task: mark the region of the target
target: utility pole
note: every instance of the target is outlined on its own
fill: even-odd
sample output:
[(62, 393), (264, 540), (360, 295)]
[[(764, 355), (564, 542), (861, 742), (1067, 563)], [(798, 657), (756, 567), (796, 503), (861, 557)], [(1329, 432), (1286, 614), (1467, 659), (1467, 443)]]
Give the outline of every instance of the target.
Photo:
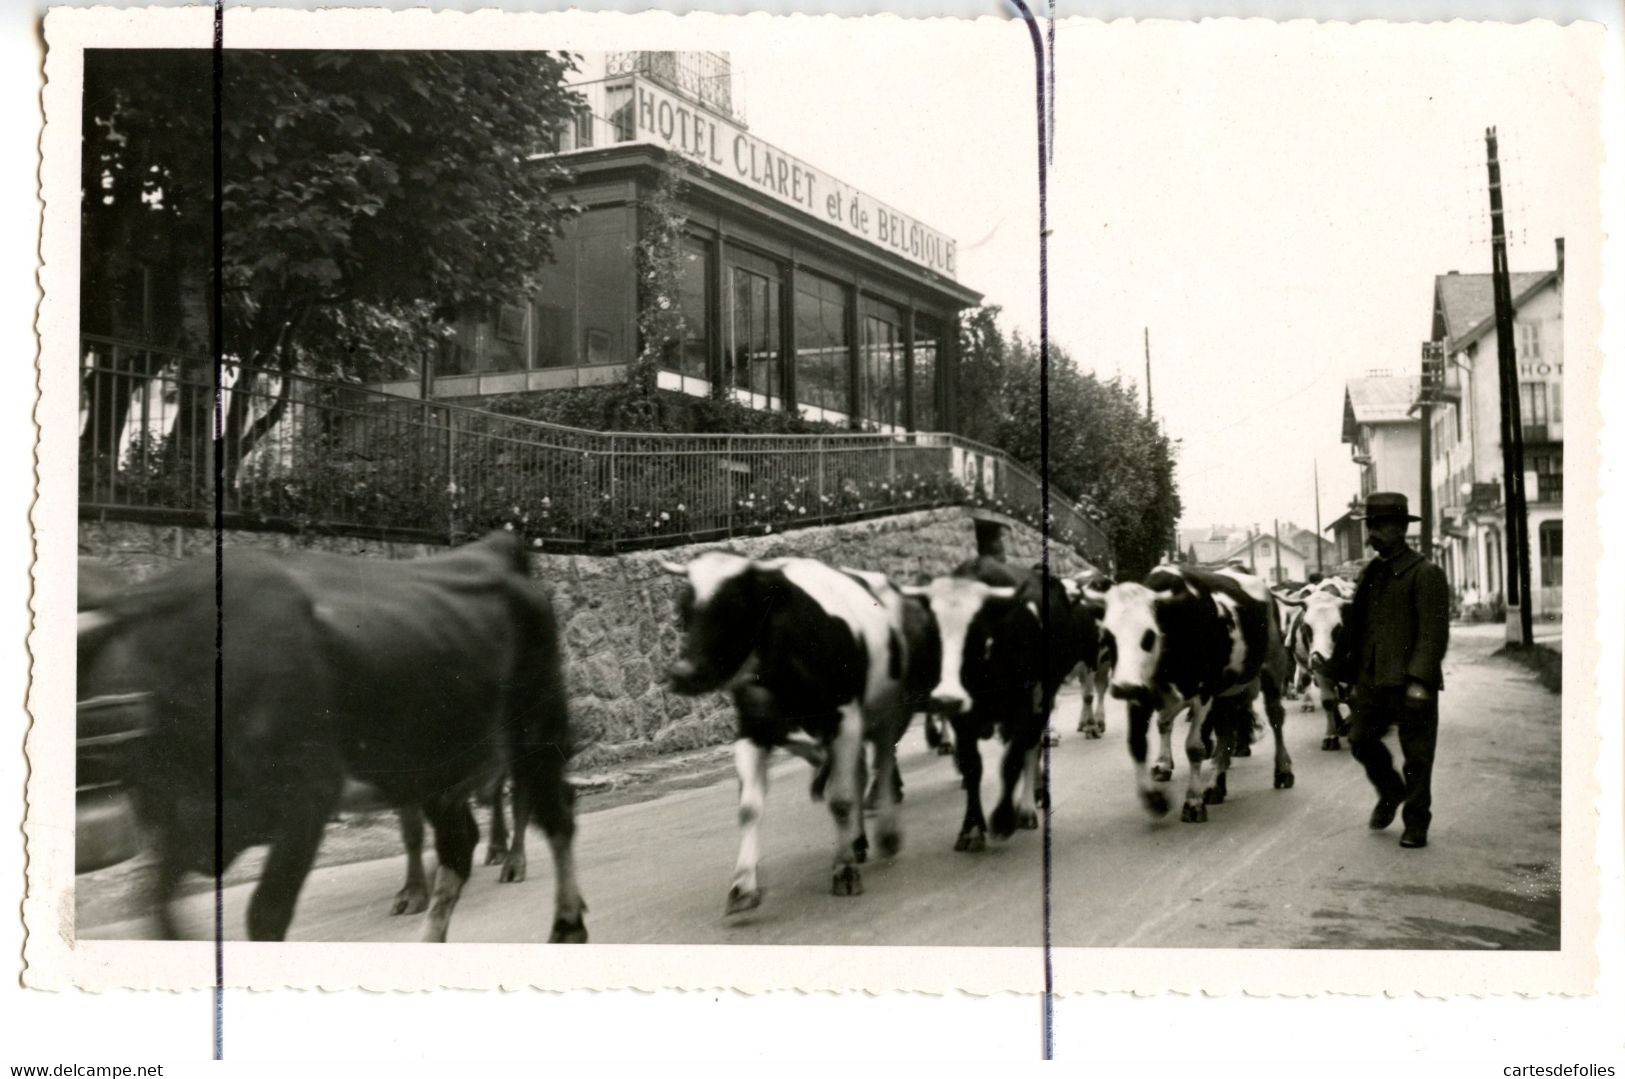
[(1431, 417), (1436, 394), (1442, 382), (1443, 343), (1428, 341), (1422, 344), (1418, 405), (1420, 422), (1420, 511), (1421, 521), (1420, 544), (1423, 557), (1431, 559), (1433, 554), (1433, 525), (1434, 517), (1432, 471), (1431, 463), (1432, 453)]
[(1279, 527), (1279, 520), (1275, 519), (1273, 525), (1275, 573), (1275, 583), (1279, 584), (1283, 581), (1281, 562)]
[(1321, 524), (1320, 499), (1320, 491), (1318, 483), (1318, 459), (1314, 459), (1315, 516), (1316, 526), (1316, 543), (1317, 571), (1324, 577), (1324, 557)]
[(1492, 266), (1501, 399), (1500, 428), (1503, 461), (1507, 550), (1507, 642), (1528, 645), (1532, 640), (1532, 609), (1530, 557), (1523, 470), (1523, 445), (1520, 402), (1514, 337), (1514, 312), (1507, 255), (1497, 134), (1493, 126), (1486, 130), (1488, 177), (1492, 230)]
[(1144, 327), (1144, 338), (1147, 416), (1148, 420), (1154, 418), (1154, 414), (1152, 398), (1151, 364), (1149, 348), (1149, 328)]

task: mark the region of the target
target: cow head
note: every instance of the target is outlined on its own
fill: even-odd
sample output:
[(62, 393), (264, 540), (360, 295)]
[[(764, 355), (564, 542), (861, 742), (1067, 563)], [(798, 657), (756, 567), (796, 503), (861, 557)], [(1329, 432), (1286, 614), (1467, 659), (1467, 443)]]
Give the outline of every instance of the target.
[(971, 710), (975, 702), (965, 684), (967, 663), (978, 668), (992, 660), (993, 628), (1008, 610), (1016, 591), (1015, 587), (990, 585), (968, 577), (949, 576), (936, 578), (925, 586), (905, 586), (904, 594), (925, 602), (936, 624), (940, 640), (941, 660), (938, 677), (930, 694), (932, 705), (951, 715)]
[(1349, 602), (1334, 594), (1322, 592), (1313, 595), (1306, 601), (1299, 629), (1312, 673), (1322, 673), (1330, 659), (1342, 629), (1344, 612)]
[(1102, 661), (1110, 670), (1110, 695), (1117, 699), (1150, 704), (1156, 694), (1155, 679), (1162, 658), (1165, 636), (1159, 620), (1159, 607), (1168, 600), (1167, 594), (1132, 581), (1113, 585), (1104, 595), (1105, 615), (1102, 621), (1101, 647)]
[(690, 695), (720, 688), (741, 668), (757, 644), (758, 628), (767, 613), (750, 559), (728, 552), (707, 552), (684, 566), (664, 561), (662, 568), (686, 581), (678, 597), (677, 612), (683, 635), (682, 653), (670, 668), (669, 677), (674, 691)]

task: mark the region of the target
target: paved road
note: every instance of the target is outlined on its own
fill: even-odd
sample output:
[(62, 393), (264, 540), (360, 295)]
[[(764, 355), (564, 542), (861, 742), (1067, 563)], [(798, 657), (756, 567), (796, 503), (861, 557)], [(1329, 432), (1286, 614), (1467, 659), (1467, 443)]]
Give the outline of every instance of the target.
[[(1069, 732), (1053, 753), (1053, 940), (1060, 946), (1555, 948), (1558, 940), (1559, 702), (1522, 669), (1489, 656), (1498, 639), (1461, 632), (1447, 662), (1431, 847), (1419, 852), (1398, 848), (1398, 827), (1372, 834), (1364, 824), (1374, 797), (1349, 753), (1319, 750), (1322, 720), (1288, 703), (1289, 747), (1296, 763), (1297, 787), (1273, 791), (1268, 752), (1235, 762), (1228, 799), (1203, 825), (1149, 819), (1139, 806), (1121, 729), (1096, 742)], [(726, 920), (721, 911), (736, 851), (733, 780), (585, 815), (579, 822), (580, 870), (593, 941), (607, 943), (1032, 945), (1041, 940), (1041, 833), (1025, 832), (976, 856), (951, 851), (963, 802), (952, 760), (929, 755), (916, 729), (903, 746), (905, 849), (896, 860), (865, 867), (866, 895), (850, 900), (828, 895), (829, 814), (807, 800), (808, 766), (790, 759), (775, 766), (764, 828), (764, 906), (746, 916)], [(317, 870), (308, 882), (292, 929), (295, 940), (416, 940), (420, 920), (385, 914), (403, 867), (393, 858)], [(540, 837), (532, 844), (532, 880), (522, 885), (498, 885), (493, 869), (478, 868), (452, 923), (452, 939), (495, 942), (544, 941), (551, 917), (551, 870)], [(210, 896), (201, 894), (183, 903), (184, 922), (201, 938), (209, 934)], [(248, 887), (226, 892), (227, 932), (242, 933)], [(80, 929), (87, 938), (140, 936), (146, 923), (129, 921)], [(1070, 732), (1080, 704), (1076, 694), (1062, 698), (1057, 725)], [(1183, 789), (1182, 759), (1174, 783)]]

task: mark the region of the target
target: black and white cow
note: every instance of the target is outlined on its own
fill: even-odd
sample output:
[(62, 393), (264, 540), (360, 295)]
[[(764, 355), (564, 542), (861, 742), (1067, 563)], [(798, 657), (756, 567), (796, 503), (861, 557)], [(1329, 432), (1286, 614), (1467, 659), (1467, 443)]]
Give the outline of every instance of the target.
[(757, 561), (730, 552), (707, 552), (683, 566), (665, 562), (666, 571), (685, 577), (678, 612), (684, 631), (682, 654), (670, 668), (671, 685), (679, 693), (696, 694), (726, 686), (750, 660), (755, 667), (747, 689), (735, 688), (740, 720), (734, 748), (740, 791), (741, 846), (725, 909), (730, 915), (760, 906), (759, 832), (766, 794), (768, 761), (773, 747), (809, 738), (827, 753), (828, 771), (824, 792), (835, 826), (832, 893), (851, 897), (863, 893), (859, 868), (865, 740), (873, 746), (879, 849), (888, 856), (901, 849), (901, 833), (892, 782), (896, 743), (908, 719), (904, 698), (904, 672), (907, 659), (903, 597), (876, 575), (844, 572), (812, 559), (791, 558)]
[[(1299, 668), (1312, 680), (1320, 706), (1325, 711), (1327, 725), (1321, 748), (1332, 752), (1341, 748), (1340, 735), (1347, 734), (1348, 726), (1340, 707), (1351, 698), (1349, 689), (1332, 678), (1329, 669), (1330, 656), (1342, 631), (1344, 615), (1349, 602), (1333, 588), (1313, 591), (1300, 601), (1287, 601), (1296, 607), (1288, 644)], [(1313, 707), (1306, 690), (1305, 701)]]
[(1063, 578), (1062, 583), (1071, 602), (1079, 649), (1079, 661), (1076, 669), (1083, 700), (1077, 731), (1089, 738), (1101, 738), (1105, 732), (1105, 704), (1110, 678), (1109, 666), (1102, 662), (1101, 645), (1101, 625), (1105, 612), (1104, 604), (1089, 597), (1105, 593), (1116, 582), (1101, 574), (1087, 574), (1074, 578)]
[[(1040, 742), (1061, 683), (1078, 661), (1077, 634), (1066, 592), (1059, 579), (1036, 572), (1018, 579), (1003, 562), (984, 556), (960, 566), (955, 573), (903, 591), (925, 601), (936, 626), (942, 662), (931, 694), (934, 706), (950, 717), (954, 732), (955, 754), (966, 794), (965, 814), (954, 846), (957, 851), (983, 851), (990, 822), (994, 837), (1009, 838), (1017, 829), (1038, 827), (1037, 804), (1046, 797), (1039, 768)], [(1001, 793), (989, 823), (981, 804), (982, 762), (979, 741), (996, 733), (1006, 746), (1000, 768)]]
[[(1185, 751), (1191, 769), (1181, 819), (1195, 823), (1207, 820), (1206, 805), (1224, 800), (1224, 775), (1239, 727), (1251, 724), (1251, 701), (1260, 691), (1275, 740), (1275, 788), (1293, 786), (1292, 766), (1282, 736), (1281, 680), (1284, 673), (1284, 653), (1273, 597), (1261, 579), (1238, 571), (1163, 566), (1153, 570), (1143, 583), (1120, 583), (1105, 593), (1104, 649), (1112, 670), (1110, 698), (1125, 710), (1130, 749), (1143, 802), (1155, 816), (1168, 812), (1169, 799), (1158, 784), (1173, 778), (1171, 732), (1176, 718), (1189, 711)], [(1154, 766), (1148, 763), (1148, 726), (1155, 713), (1162, 745)], [(1205, 736), (1218, 736), (1213, 780), (1204, 779)], [(1209, 726), (1209, 716), (1217, 708), (1222, 725)]]
[(254, 940), (282, 940), (347, 777), (374, 787), (386, 803), (421, 814), (433, 825), (438, 866), (429, 896), (424, 939), (442, 942), (470, 871), (479, 831), (468, 804), (471, 792), (508, 768), (514, 778), (514, 845), (507, 863), (523, 869), (523, 836), (533, 814), (547, 835), (556, 868), (552, 942), (583, 943), (587, 938), (573, 858), (574, 794), (565, 773), (573, 749), (557, 624), (548, 598), (528, 576), (522, 550), (512, 533), (499, 532), (451, 552), (403, 562), (233, 547), (126, 590), (113, 601), (79, 616), (79, 656), (86, 694), (139, 693), (147, 700), (145, 729), (130, 751), (127, 772), (138, 812), (154, 842), (158, 935), (169, 940), (181, 935), (170, 904), (186, 872), (215, 872), (250, 846), (271, 847), (248, 907), (248, 933)]

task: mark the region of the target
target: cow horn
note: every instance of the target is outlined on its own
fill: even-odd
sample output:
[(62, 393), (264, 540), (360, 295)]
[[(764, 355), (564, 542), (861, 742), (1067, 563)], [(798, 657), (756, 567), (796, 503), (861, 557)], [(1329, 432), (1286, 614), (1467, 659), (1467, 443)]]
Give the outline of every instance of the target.
[(1098, 591), (1092, 588), (1086, 586), (1083, 590), (1082, 594), (1091, 604), (1104, 605), (1107, 599), (1108, 591)]
[(1277, 601), (1289, 606), (1296, 607), (1301, 607), (1306, 606), (1306, 600), (1294, 599), (1279, 593), (1273, 593), (1274, 597)]
[(77, 634), (80, 638), (97, 634), (114, 624), (115, 620), (112, 615), (104, 611), (82, 611), (78, 613)]
[(898, 590), (905, 596), (917, 598), (924, 598), (929, 596), (930, 590), (929, 586), (921, 585), (901, 585)]
[(1014, 586), (987, 586), (987, 595), (992, 598), (1005, 599), (1013, 598), (1017, 590)]
[(668, 561), (662, 560), (659, 564), (663, 571), (672, 575), (683, 576), (687, 576), (687, 570), (685, 566)]

